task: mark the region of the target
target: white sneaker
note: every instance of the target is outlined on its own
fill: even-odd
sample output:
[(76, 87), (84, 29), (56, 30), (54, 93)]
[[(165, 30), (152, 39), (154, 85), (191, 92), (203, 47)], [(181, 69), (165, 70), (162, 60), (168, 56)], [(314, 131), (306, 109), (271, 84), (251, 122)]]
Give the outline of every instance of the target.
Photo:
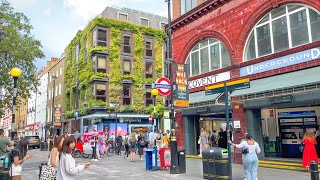
[(94, 159), (94, 161), (100, 161), (98, 159)]

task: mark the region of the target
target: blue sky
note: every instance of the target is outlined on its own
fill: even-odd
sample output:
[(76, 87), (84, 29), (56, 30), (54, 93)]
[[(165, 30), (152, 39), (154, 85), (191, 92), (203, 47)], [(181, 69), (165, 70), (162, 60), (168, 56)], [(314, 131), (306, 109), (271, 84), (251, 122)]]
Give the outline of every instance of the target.
[(65, 48), (76, 34), (77, 31), (83, 29), (89, 22), (93, 18), (102, 12), (106, 6), (125, 7), (151, 13), (163, 16), (167, 16), (167, 3), (163, 0), (8, 0), (15, 9), (15, 11), (24, 13), (29, 19), (34, 28), (32, 32), (36, 39), (40, 40), (43, 46), (43, 50), (46, 57), (36, 61), (36, 66), (39, 68), (46, 65), (46, 61), (53, 57), (60, 57)]

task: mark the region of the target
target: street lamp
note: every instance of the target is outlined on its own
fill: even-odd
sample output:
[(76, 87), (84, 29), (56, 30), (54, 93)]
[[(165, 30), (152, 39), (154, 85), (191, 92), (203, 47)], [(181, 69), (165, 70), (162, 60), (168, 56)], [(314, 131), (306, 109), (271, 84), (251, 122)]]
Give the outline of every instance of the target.
[(50, 135), (53, 136), (53, 127), (54, 121), (55, 107), (54, 103), (55, 93), (55, 81), (57, 77), (54, 75), (52, 76), (53, 82), (53, 89), (52, 93), (53, 91), (52, 104), (52, 115), (51, 124), (50, 131)]
[(12, 68), (10, 72), (10, 74), (13, 78), (14, 82), (13, 101), (12, 114), (12, 119), (11, 134), (12, 140), (14, 137), (14, 127), (15, 119), (16, 103), (17, 87), (17, 81), (19, 77), (20, 77), (22, 73), (21, 69), (17, 68)]
[[(154, 111), (154, 117), (156, 114), (156, 98), (158, 95), (158, 90), (156, 89), (152, 89), (151, 94), (153, 98), (153, 103), (154, 109), (153, 113)], [(154, 132), (154, 126), (155, 122), (153, 125), (153, 134)]]

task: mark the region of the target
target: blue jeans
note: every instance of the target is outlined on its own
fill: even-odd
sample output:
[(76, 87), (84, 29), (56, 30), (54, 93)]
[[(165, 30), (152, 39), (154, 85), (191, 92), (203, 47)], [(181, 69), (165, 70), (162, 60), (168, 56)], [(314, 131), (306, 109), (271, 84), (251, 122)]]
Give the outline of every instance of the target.
[(258, 163), (258, 158), (256, 154), (254, 153), (249, 153), (244, 155), (243, 156), (243, 165), (244, 167), (246, 180), (256, 180), (257, 175)]

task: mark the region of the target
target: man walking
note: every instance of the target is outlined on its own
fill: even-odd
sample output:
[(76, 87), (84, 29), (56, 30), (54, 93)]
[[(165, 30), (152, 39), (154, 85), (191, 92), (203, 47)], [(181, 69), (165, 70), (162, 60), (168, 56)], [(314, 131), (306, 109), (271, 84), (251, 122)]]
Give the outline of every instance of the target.
[(2, 129), (0, 129), (0, 156), (4, 155), (5, 153), (5, 151), (6, 153), (9, 145), (10, 147), (13, 146), (14, 143), (8, 139), (9, 138), (4, 137), (4, 130)]
[(92, 157), (92, 161), (98, 161), (99, 157), (98, 158), (98, 153), (99, 153), (97, 149), (98, 138), (97, 134), (98, 135), (97, 133), (95, 134), (91, 137), (90, 144), (93, 149)]

